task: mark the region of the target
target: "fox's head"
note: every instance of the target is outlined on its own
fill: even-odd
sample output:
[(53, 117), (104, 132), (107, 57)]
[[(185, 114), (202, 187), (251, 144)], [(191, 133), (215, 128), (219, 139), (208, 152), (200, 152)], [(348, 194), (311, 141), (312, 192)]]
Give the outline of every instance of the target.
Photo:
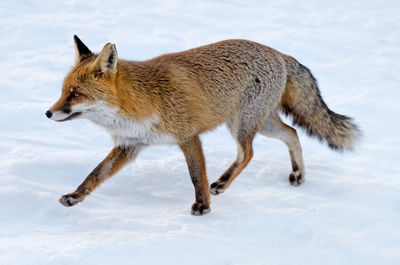
[(115, 87), (115, 79), (117, 72), (117, 53), (115, 44), (107, 43), (99, 54), (93, 54), (85, 44), (75, 35), (74, 40), (76, 55), (75, 65), (66, 77), (63, 84), (61, 96), (45, 114), (49, 118), (58, 122), (70, 120), (76, 118), (90, 118), (96, 111), (100, 102), (107, 99)]

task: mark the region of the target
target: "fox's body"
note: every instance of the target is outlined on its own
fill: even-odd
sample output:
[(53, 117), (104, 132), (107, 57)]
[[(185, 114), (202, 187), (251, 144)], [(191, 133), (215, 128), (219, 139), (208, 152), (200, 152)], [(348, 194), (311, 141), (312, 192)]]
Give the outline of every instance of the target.
[(182, 52), (164, 55), (142, 62), (133, 62), (117, 59), (117, 53), (114, 45), (107, 44), (99, 55), (94, 54), (75, 36), (77, 56), (76, 64), (64, 81), (62, 96), (46, 114), (56, 121), (63, 121), (77, 117), (86, 118), (107, 129), (113, 137), (115, 147), (106, 159), (95, 169), (75, 192), (64, 196), (60, 200), (65, 206), (70, 206), (80, 201), (105, 179), (113, 174), (127, 162), (133, 159), (143, 147), (155, 144), (178, 144), (184, 153), (196, 192), (196, 201), (192, 208), (192, 214), (202, 214), (209, 211), (209, 190), (199, 135), (225, 122), (238, 145), (237, 159), (216, 182), (211, 185), (211, 193), (218, 194), (224, 191), (249, 162), (252, 156), (252, 143), (254, 136), (258, 133), (284, 141), (289, 149), (293, 170), (289, 177), (291, 185), (300, 185), (304, 180), (305, 170), (298, 138), (295, 130), (280, 121), (278, 110), (292, 115), (294, 122), (306, 128), (309, 133), (327, 141), (331, 147), (339, 149), (350, 149), (359, 132), (348, 118), (330, 111), (321, 99), (316, 82), (309, 70), (292, 58), (266, 46), (245, 40), (228, 40)]

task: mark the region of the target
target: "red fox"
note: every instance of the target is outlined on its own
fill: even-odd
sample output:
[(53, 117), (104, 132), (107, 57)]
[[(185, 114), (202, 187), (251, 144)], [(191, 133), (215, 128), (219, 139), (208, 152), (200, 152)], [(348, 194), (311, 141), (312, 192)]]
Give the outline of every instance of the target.
[[(308, 134), (326, 142), (331, 148), (337, 150), (352, 149), (361, 132), (350, 118), (331, 111), (322, 99), (315, 79), (309, 70), (293, 58), (261, 44), (245, 40), (227, 40), (177, 53), (166, 54), (147, 61), (137, 62), (118, 59), (115, 44), (107, 43), (99, 54), (95, 54), (75, 35), (76, 64), (64, 80), (61, 97), (45, 114), (48, 118), (60, 122), (80, 118), (88, 119), (109, 131), (113, 139), (115, 146), (108, 155), (89, 175), (75, 191), (61, 197), (60, 202), (65, 206), (72, 206), (80, 202), (104, 181), (113, 175), (126, 164), (135, 159), (142, 149), (152, 144), (178, 144), (184, 155), (195, 191), (195, 201), (191, 208), (192, 215), (202, 215), (210, 211), (210, 193), (216, 195), (224, 192), (248, 164), (253, 156), (252, 142), (257, 132), (265, 136), (282, 140), (288, 147), (293, 171), (289, 174), (289, 183), (296, 187), (305, 181), (305, 170), (300, 143), (295, 129), (282, 122), (278, 112), (291, 115), (295, 125), (305, 128)], [(237, 145), (237, 158), (220, 178), (209, 186), (206, 171), (205, 161), (199, 134), (213, 129), (222, 123), (226, 124)]]

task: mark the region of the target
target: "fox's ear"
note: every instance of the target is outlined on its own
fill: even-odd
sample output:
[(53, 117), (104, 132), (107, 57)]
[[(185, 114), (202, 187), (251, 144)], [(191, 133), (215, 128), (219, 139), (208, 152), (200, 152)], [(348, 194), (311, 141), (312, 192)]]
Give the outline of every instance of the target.
[(74, 35), (74, 43), (76, 54), (76, 60), (75, 58), (76, 63), (80, 63), (83, 60), (93, 55), (93, 54), (89, 49), (77, 36), (78, 35)]
[(95, 67), (100, 70), (103, 74), (112, 74), (117, 72), (117, 52), (115, 44), (107, 43), (103, 48), (95, 62)]

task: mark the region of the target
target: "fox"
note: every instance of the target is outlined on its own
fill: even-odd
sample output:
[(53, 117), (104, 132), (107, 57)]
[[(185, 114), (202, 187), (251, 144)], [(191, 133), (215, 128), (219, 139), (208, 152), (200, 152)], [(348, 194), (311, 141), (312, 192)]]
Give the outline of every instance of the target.
[[(223, 193), (246, 167), (253, 157), (253, 140), (257, 134), (281, 140), (288, 148), (292, 169), (288, 178), (289, 185), (298, 186), (304, 182), (306, 170), (303, 160), (302, 150), (296, 130), (283, 122), (280, 114), (291, 116), (292, 122), (336, 151), (353, 150), (362, 132), (351, 118), (331, 111), (323, 100), (316, 80), (309, 69), (292, 57), (267, 46), (247, 40), (236, 39), (226, 40), (180, 52), (165, 54), (146, 61), (131, 61), (119, 59), (115, 44), (106, 43), (99, 54), (93, 52), (74, 34), (75, 64), (64, 79), (60, 98), (44, 113), (49, 119), (59, 122), (81, 119), (87, 119), (107, 130), (113, 139), (114, 146), (106, 157), (73, 192), (62, 196), (59, 200), (62, 205), (69, 207), (81, 202), (102, 183), (136, 158), (142, 149), (152, 145), (165, 144), (177, 144), (184, 155), (195, 193), (195, 201), (191, 207), (191, 215), (202, 215), (210, 212), (210, 194), (215, 195)], [(225, 123), (237, 145), (236, 159), (214, 183), (208, 184), (205, 160), (199, 135), (211, 130)]]

